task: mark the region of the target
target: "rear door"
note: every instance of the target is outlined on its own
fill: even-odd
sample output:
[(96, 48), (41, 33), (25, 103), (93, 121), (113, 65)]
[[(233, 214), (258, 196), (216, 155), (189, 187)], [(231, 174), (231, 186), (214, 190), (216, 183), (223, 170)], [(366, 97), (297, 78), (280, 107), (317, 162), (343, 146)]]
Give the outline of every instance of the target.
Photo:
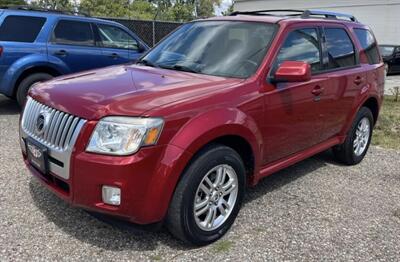
[(351, 38), (349, 30), (344, 26), (340, 24), (335, 25), (331, 24), (323, 28), (323, 32), (324, 68), (321, 76), (325, 77), (329, 79), (329, 84), (325, 87), (320, 99), (318, 107), (319, 116), (323, 124), (321, 132), (321, 140), (324, 141), (337, 135), (342, 131), (353, 105), (355, 99), (359, 94), (361, 89), (365, 86), (367, 82), (365, 70), (360, 63), (357, 50), (354, 44), (354, 39)]
[(325, 77), (321, 77), (319, 73), (322, 69), (322, 56), (320, 36), (318, 27), (313, 27), (297, 28), (290, 28), (282, 44), (273, 64), (273, 69), (270, 74), (272, 78), (275, 71), (283, 61), (302, 61), (307, 62), (311, 65), (312, 71), (312, 80), (304, 82), (277, 83), (273, 91), (266, 93), (266, 112), (265, 127), (263, 131), (265, 146), (264, 164), (269, 163), (311, 147), (320, 142), (321, 122), (318, 114), (319, 96), (328, 83), (328, 81)]
[[(378, 90), (383, 92), (384, 88), (385, 72), (383, 65), (382, 57), (379, 52), (379, 48), (376, 40), (374, 36), (370, 30), (366, 28), (354, 28), (355, 35), (362, 49), (361, 53), (364, 57), (364, 59), (360, 60), (361, 63), (366, 70), (367, 75), (366, 79), (368, 84), (370, 88)], [(400, 57), (399, 59), (399, 71), (400, 69)]]
[(48, 54), (61, 60), (70, 68), (71, 72), (77, 72), (97, 68), (102, 66), (102, 49), (96, 44), (93, 27), (90, 22), (68, 19), (60, 19), (55, 27), (48, 46)]
[(97, 23), (97, 30), (99, 37), (99, 41), (102, 48), (103, 55), (102, 64), (105, 66), (126, 63), (137, 60), (141, 54), (141, 50), (139, 42), (130, 34), (124, 29), (113, 25)]

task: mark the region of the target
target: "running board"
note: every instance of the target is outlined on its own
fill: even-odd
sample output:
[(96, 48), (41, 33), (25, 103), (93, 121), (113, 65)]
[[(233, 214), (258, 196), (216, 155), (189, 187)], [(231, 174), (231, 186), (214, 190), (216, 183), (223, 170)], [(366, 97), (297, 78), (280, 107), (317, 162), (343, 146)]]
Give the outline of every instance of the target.
[(330, 139), (313, 147), (292, 155), (286, 158), (281, 159), (274, 162), (266, 166), (261, 168), (258, 176), (255, 180), (254, 186), (262, 178), (268, 176), (278, 171), (288, 167), (310, 157), (315, 155), (341, 143), (344, 139), (344, 137), (334, 137)]

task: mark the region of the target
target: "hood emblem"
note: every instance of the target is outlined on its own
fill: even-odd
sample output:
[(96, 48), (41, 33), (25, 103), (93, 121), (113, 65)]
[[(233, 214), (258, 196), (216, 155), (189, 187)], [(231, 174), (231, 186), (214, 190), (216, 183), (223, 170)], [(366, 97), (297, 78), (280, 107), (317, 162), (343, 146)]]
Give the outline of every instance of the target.
[(40, 112), (36, 119), (35, 126), (35, 132), (37, 136), (42, 136), (44, 133), (47, 123), (48, 113), (45, 111), (41, 111), (43, 112)]

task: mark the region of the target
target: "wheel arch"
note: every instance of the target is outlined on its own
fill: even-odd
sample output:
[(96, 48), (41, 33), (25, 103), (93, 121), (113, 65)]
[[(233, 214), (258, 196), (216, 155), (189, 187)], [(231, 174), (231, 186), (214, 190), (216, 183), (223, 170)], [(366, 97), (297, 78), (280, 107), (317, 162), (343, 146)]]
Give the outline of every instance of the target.
[(374, 125), (375, 125), (378, 119), (379, 113), (379, 109), (380, 109), (378, 101), (376, 97), (370, 97), (361, 105), (360, 109), (361, 107), (365, 107), (371, 110), (372, 113), (374, 118)]
[(192, 119), (177, 132), (171, 141), (166, 147), (165, 152), (157, 167), (157, 174), (153, 175), (151, 184), (155, 186), (148, 190), (148, 194), (153, 196), (157, 195), (157, 200), (162, 208), (149, 215), (153, 218), (161, 219), (165, 217), (167, 211), (172, 197), (175, 192), (176, 188), (186, 169), (201, 151), (208, 146), (214, 144), (221, 144), (232, 148), (241, 156), (244, 162), (246, 169), (248, 184), (253, 185), (258, 169), (262, 147), (262, 140), (260, 132), (255, 124), (254, 120), (239, 110), (231, 110), (219, 110), (203, 114), (202, 116)]
[(341, 130), (342, 142), (343, 142), (348, 132), (351, 127), (354, 120), (359, 110), (364, 106), (370, 109), (372, 112), (374, 119), (374, 126), (378, 120), (380, 108), (382, 101), (383, 100), (379, 98), (379, 96), (371, 94), (372, 95), (366, 96), (360, 102), (356, 104), (346, 120), (346, 123), (342, 131)]
[(39, 70), (45, 70), (42, 72), (50, 72), (55, 76), (71, 72), (67, 65), (60, 60), (53, 59), (49, 62), (47, 54), (42, 54), (36, 53), (34, 54), (27, 55), (17, 60), (11, 65), (8, 68), (4, 75), (3, 74), (2, 84), (0, 87), (1, 92), (9, 96), (15, 95), (18, 85), (22, 81), (22, 77), (26, 77), (28, 72), (32, 72), (36, 70), (39, 72)]
[(38, 73), (46, 73), (51, 75), (54, 77), (59, 76), (63, 73), (60, 72), (56, 69), (50, 66), (41, 65), (39, 66), (33, 66), (28, 68), (23, 71), (15, 81), (14, 88), (13, 86), (13, 91), (12, 95), (15, 96), (19, 85), (25, 78), (33, 74)]
[(248, 177), (253, 177), (262, 155), (263, 143), (262, 135), (254, 119), (238, 109), (221, 109), (203, 114), (187, 123), (174, 137), (170, 143), (182, 148), (193, 155), (195, 155), (210, 144), (221, 144), (232, 148), (240, 155), (244, 162)]

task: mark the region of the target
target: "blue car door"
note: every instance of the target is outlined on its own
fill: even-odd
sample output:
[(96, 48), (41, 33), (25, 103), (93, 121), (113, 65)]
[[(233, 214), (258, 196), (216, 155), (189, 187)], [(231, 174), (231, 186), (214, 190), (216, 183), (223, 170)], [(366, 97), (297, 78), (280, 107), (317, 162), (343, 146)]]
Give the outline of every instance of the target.
[(106, 66), (125, 63), (132, 62), (136, 61), (141, 55), (144, 49), (141, 46), (141, 45), (132, 35), (122, 28), (117, 26), (106, 24), (98, 23), (97, 25), (100, 44), (103, 49), (103, 65)]
[(60, 19), (55, 27), (48, 45), (48, 54), (50, 59), (60, 59), (72, 72), (76, 72), (102, 67), (102, 51), (101, 47), (97, 46), (95, 39), (93, 25), (89, 22), (70, 19)]

